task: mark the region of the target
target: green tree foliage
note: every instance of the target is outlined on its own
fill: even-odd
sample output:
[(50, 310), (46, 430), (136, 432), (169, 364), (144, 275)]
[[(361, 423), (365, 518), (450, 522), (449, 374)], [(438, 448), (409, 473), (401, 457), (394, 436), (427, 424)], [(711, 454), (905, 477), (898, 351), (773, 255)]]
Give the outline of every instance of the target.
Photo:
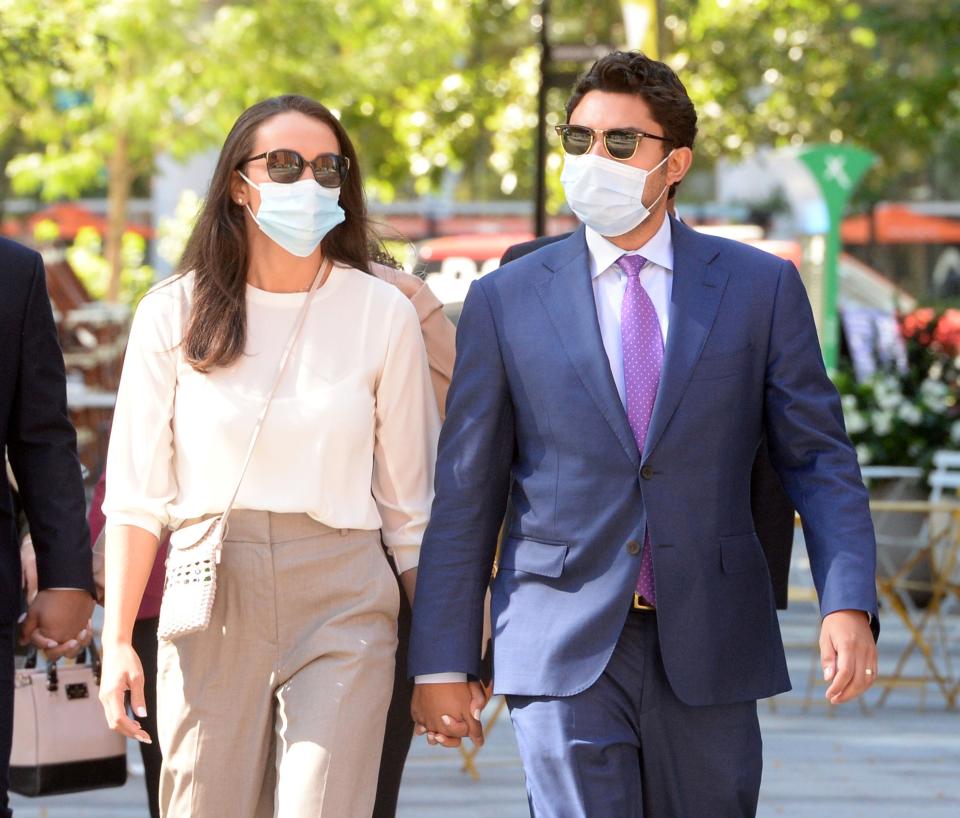
[(186, 152), (202, 145), (202, 128), (184, 128), (203, 62), (190, 59), (198, 46), (196, 22), (203, 5), (197, 0), (30, 0), (18, 0), (3, 10), (4, 25), (0, 51), (5, 53), (9, 39), (33, 45), (17, 72), (8, 80), (8, 92), (17, 103), (19, 132), (33, 148), (23, 151), (6, 166), (17, 193), (41, 192), (45, 199), (73, 197), (105, 179), (108, 191), (108, 224), (104, 253), (112, 270), (106, 296), (112, 300), (119, 298), (123, 265), (123, 238), (131, 189), (137, 177), (150, 172), (157, 151), (165, 148)]
[[(148, 179), (158, 153), (180, 156), (219, 145), (240, 110), (267, 96), (294, 91), (316, 97), (338, 112), (359, 148), (370, 194), (385, 201), (444, 190), (460, 198), (529, 198), (532, 192), (539, 65), (537, 0), (259, 0), (253, 3), (206, 0), (0, 0), (0, 160), (18, 192), (57, 200), (108, 185), (111, 229), (104, 246), (115, 271), (109, 293), (116, 294), (127, 202), (135, 179)], [(902, 180), (957, 179), (960, 132), (960, 0), (861, 0), (840, 4), (830, 0), (661, 0), (664, 55), (679, 71), (701, 112), (700, 164), (765, 145), (796, 145), (810, 141), (852, 141), (879, 154), (882, 161), (861, 190), (861, 199), (902, 194)], [(556, 44), (623, 44), (625, 33), (620, 0), (551, 0), (550, 41)], [(549, 100), (548, 126), (560, 120), (569, 87), (583, 64), (558, 63)], [(552, 203), (558, 206), (560, 153), (552, 140), (549, 182)]]
[(796, 146), (809, 142), (848, 141), (877, 153), (882, 159), (865, 182), (860, 199), (903, 195), (902, 179), (924, 177), (933, 159), (944, 151), (950, 138), (956, 142), (960, 111), (960, 0), (861, 0), (839, 4), (830, 0), (702, 0), (696, 4), (666, 0), (667, 53), (696, 101), (701, 118), (701, 151), (710, 158), (752, 151), (757, 145)]

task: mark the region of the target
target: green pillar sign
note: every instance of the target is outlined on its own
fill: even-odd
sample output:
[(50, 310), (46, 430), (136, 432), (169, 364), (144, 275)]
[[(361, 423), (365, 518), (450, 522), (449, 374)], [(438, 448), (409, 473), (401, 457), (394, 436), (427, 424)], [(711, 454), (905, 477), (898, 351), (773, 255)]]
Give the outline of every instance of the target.
[(840, 248), (840, 224), (849, 199), (858, 184), (866, 172), (876, 161), (876, 155), (868, 151), (850, 146), (821, 144), (811, 146), (800, 151), (798, 157), (810, 171), (817, 182), (827, 208), (829, 220), (824, 260), (822, 313), (823, 319), (823, 356), (828, 370), (833, 371), (837, 365), (839, 341), (839, 327), (837, 305), (839, 284), (838, 263)]

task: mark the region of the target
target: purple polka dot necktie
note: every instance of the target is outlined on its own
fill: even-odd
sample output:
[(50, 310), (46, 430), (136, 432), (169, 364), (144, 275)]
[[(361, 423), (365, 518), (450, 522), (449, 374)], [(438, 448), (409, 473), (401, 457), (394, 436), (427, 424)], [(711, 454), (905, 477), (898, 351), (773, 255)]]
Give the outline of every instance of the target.
[[(627, 417), (642, 457), (645, 441), (659, 385), (664, 350), (664, 346), (661, 328), (654, 304), (641, 283), (639, 274), (648, 261), (640, 255), (622, 255), (617, 263), (628, 277), (621, 313), (621, 332)], [(645, 531), (644, 541), (636, 590), (651, 606), (656, 604), (655, 584), (649, 532)]]

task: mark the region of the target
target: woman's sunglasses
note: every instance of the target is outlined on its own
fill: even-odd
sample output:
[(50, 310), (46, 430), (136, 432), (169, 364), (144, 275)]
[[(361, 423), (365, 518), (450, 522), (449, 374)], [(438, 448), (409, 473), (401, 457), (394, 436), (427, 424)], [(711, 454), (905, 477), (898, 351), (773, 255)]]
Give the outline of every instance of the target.
[(290, 184), (299, 180), (305, 166), (309, 165), (318, 184), (326, 188), (339, 188), (347, 177), (350, 164), (348, 157), (332, 153), (319, 154), (311, 161), (306, 160), (299, 152), (289, 149), (276, 149), (251, 157), (240, 164), (237, 169), (248, 163), (265, 158), (268, 177), (275, 183)]
[(668, 138), (633, 129), (613, 129), (607, 130), (593, 129), (583, 126), (563, 124), (554, 128), (560, 137), (563, 150), (570, 155), (583, 155), (590, 151), (597, 136), (602, 136), (605, 150), (612, 158), (623, 161), (633, 158), (641, 141), (645, 138), (649, 138), (665, 142), (673, 142)]

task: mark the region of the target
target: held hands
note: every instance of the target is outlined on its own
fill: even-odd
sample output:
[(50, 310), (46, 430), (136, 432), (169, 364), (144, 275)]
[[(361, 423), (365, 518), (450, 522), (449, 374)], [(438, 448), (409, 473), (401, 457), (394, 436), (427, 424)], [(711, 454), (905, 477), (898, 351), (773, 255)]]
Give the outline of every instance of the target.
[(411, 708), (411, 714), (416, 726), (415, 731), (417, 735), (426, 735), (428, 743), (432, 745), (439, 744), (445, 747), (459, 747), (463, 738), (469, 737), (476, 747), (484, 744), (483, 729), (480, 719), (480, 714), (487, 701), (487, 694), (482, 684), (476, 681), (464, 682), (429, 684), (419, 684), (415, 686)]
[(29, 607), (21, 627), (20, 645), (31, 644), (45, 651), (48, 659), (58, 659), (65, 656), (75, 657), (89, 642), (92, 635), (91, 618), (95, 601), (87, 591), (79, 589), (49, 589), (38, 592)]
[(819, 641), (824, 679), (831, 684), (824, 695), (830, 703), (835, 705), (852, 700), (870, 688), (877, 676), (877, 652), (867, 613), (856, 610), (840, 610), (829, 614), (823, 619)]

